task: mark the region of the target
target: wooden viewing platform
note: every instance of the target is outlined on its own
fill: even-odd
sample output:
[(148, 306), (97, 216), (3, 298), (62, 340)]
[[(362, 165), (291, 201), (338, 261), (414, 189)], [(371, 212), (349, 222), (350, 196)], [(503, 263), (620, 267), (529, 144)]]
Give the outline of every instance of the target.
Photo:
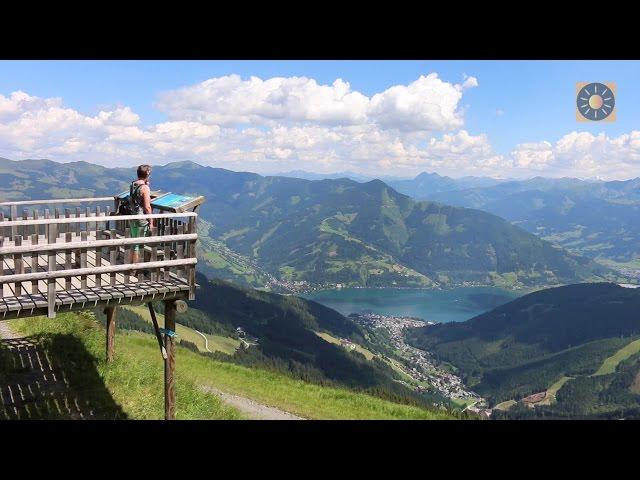
[[(41, 315), (54, 318), (56, 313), (104, 307), (107, 318), (107, 361), (112, 361), (114, 353), (116, 307), (121, 304), (140, 304), (158, 300), (165, 301), (165, 334), (163, 340), (156, 324), (156, 332), (165, 357), (165, 416), (169, 419), (175, 418), (173, 378), (175, 359), (174, 333), (176, 312), (186, 310), (185, 300), (194, 300), (197, 286), (195, 280), (197, 229), (197, 213), (193, 211), (166, 212), (147, 215), (115, 215), (120, 200), (116, 197), (40, 200), (0, 203), (0, 320)], [(154, 224), (147, 237), (131, 238), (131, 220), (154, 219)], [(133, 245), (139, 245), (138, 263), (132, 263)]]

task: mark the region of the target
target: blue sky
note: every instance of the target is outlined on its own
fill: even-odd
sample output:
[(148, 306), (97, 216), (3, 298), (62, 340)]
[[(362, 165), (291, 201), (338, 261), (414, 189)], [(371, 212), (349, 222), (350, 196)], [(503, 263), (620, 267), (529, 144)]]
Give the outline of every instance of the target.
[[(42, 99), (60, 97), (64, 106), (90, 118), (102, 110), (108, 111), (125, 106), (139, 116), (139, 125), (148, 127), (171, 120), (166, 112), (156, 108), (159, 93), (175, 91), (210, 79), (235, 74), (245, 80), (254, 75), (264, 80), (274, 77), (309, 77), (321, 85), (331, 85), (339, 77), (350, 84), (350, 89), (369, 97), (398, 85), (409, 85), (423, 75), (435, 72), (444, 83), (462, 84), (466, 76), (476, 77), (477, 87), (466, 89), (457, 107), (464, 115), (464, 125), (459, 128), (447, 128), (431, 135), (453, 134), (461, 128), (471, 135), (484, 135), (496, 155), (508, 156), (518, 144), (548, 142), (553, 145), (570, 132), (582, 132), (614, 138), (640, 130), (640, 62), (632, 61), (0, 61), (0, 94), (7, 98), (12, 92), (21, 91)], [(577, 81), (614, 81), (617, 85), (616, 105), (617, 121), (609, 123), (577, 123), (575, 117), (575, 85)], [(26, 156), (39, 153), (18, 150), (14, 145), (3, 149), (0, 135), (0, 154), (15, 154), (19, 151)], [(425, 170), (439, 170), (437, 162), (425, 165)], [(421, 170), (420, 166), (414, 165), (409, 171)], [(321, 170), (314, 165), (309, 165), (309, 170)], [(278, 170), (273, 162), (269, 168)]]

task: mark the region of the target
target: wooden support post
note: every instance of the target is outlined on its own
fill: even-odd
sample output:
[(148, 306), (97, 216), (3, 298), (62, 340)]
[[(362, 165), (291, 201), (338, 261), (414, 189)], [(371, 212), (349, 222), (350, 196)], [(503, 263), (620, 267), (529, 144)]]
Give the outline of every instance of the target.
[[(165, 420), (175, 420), (175, 344), (174, 337), (169, 335), (165, 334), (165, 349), (167, 353), (167, 358), (164, 363), (165, 391)], [(175, 300), (168, 300), (164, 302), (165, 310), (165, 330), (175, 332), (176, 308), (176, 304)]]
[(104, 312), (106, 315), (106, 362), (112, 362), (114, 358), (115, 339), (116, 327), (116, 308), (118, 308), (114, 306), (104, 308)]

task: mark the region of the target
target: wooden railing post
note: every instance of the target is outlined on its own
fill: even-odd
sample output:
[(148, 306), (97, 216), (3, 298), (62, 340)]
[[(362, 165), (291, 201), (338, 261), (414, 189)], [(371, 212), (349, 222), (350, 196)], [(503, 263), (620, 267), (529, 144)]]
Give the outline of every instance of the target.
[[(25, 225), (22, 230), (22, 237), (25, 239), (27, 239), (29, 234), (29, 230), (30, 230), (29, 226)], [(22, 219), (24, 220), (28, 220), (28, 209), (23, 209), (23, 214)]]
[[(187, 270), (188, 274), (187, 279), (188, 279), (189, 289), (188, 300), (195, 300), (195, 295), (196, 283), (195, 279), (196, 277), (195, 273), (196, 273), (195, 265), (189, 266)], [(188, 243), (188, 251), (187, 258), (196, 258), (196, 240), (189, 240)], [(196, 217), (189, 217), (188, 224), (188, 233), (192, 234), (196, 233)]]
[[(114, 215), (118, 216), (119, 205), (120, 207), (120, 201), (118, 197), (114, 197)], [(114, 229), (118, 231), (120, 231), (123, 229), (121, 221), (115, 220), (114, 223)]]
[[(1, 280), (4, 276), (4, 256), (0, 254), (0, 298), (3, 298), (4, 284)], [(4, 246), (4, 237), (0, 235), (0, 248)]]
[[(80, 268), (87, 268), (87, 248), (80, 248)], [(81, 275), (81, 289), (83, 290), (87, 289), (87, 275)], [(88, 232), (85, 230), (81, 232), (81, 240), (84, 244), (88, 239)]]
[[(177, 259), (184, 259), (184, 241), (176, 241), (176, 255)], [(176, 274), (181, 277), (186, 277), (186, 269), (179, 266), (176, 270)], [(175, 234), (180, 235), (184, 233), (184, 226), (180, 223), (177, 227)]]
[[(55, 310), (56, 290), (56, 278), (48, 278), (47, 283), (48, 318), (55, 318), (56, 314)], [(48, 244), (55, 244), (57, 240), (57, 224), (49, 224), (47, 227)], [(48, 252), (48, 272), (52, 272), (56, 270), (56, 252), (52, 250)]]
[[(104, 248), (100, 247), (95, 250), (95, 265), (97, 268), (102, 266), (102, 261), (103, 249)], [(102, 285), (102, 281), (101, 274), (95, 274), (95, 286), (99, 289)], [(97, 228), (96, 229), (96, 240), (102, 240), (103, 235), (103, 231)]]
[[(66, 250), (64, 254), (65, 260), (65, 270), (70, 270), (72, 267), (72, 250)], [(72, 277), (65, 277), (65, 290), (71, 290), (72, 286)], [(73, 243), (73, 232), (68, 231), (65, 235), (65, 243)]]
[[(14, 270), (16, 274), (24, 274), (24, 269), (23, 258), (22, 254), (14, 254), (13, 257), (14, 266)], [(22, 282), (15, 282), (15, 295), (18, 296), (22, 295)], [(14, 238), (14, 245), (19, 248), (22, 244), (22, 236), (17, 234)]]
[[(165, 334), (165, 349), (167, 353), (167, 358), (164, 362), (165, 394), (165, 420), (175, 420), (175, 345), (173, 336)], [(169, 332), (175, 332), (176, 308), (176, 300), (168, 300), (164, 302), (165, 308), (165, 330)]]
[[(117, 264), (118, 248), (113, 246), (109, 248), (110, 261), (110, 265), (112, 266)], [(116, 286), (116, 273), (110, 273), (110, 286)], [(117, 238), (115, 229), (112, 229), (110, 237), (112, 240)]]
[[(76, 236), (79, 236), (81, 230), (80, 223), (76, 223), (75, 228)], [(80, 207), (76, 207), (75, 210), (75, 218), (80, 218), (81, 216), (81, 211)]]
[[(33, 220), (38, 220), (39, 218), (39, 211), (38, 209), (34, 209), (33, 212)], [(34, 228), (34, 234), (39, 237), (40, 232), (40, 228), (37, 224)]]
[[(10, 206), (10, 210), (11, 220), (13, 221), (17, 220), (17, 205), (12, 205)], [(17, 226), (12, 226), (11, 229), (11, 240), (15, 240), (14, 239), (17, 234)]]
[[(133, 263), (132, 259), (133, 251), (133, 247), (129, 245), (125, 245), (124, 250), (124, 259), (123, 264), (129, 264)], [(124, 279), (124, 284), (130, 284), (130, 277), (131, 271), (123, 271)], [(131, 233), (130, 228), (125, 228), (125, 238), (131, 238)]]
[[(67, 224), (63, 230), (62, 228), (60, 233), (64, 233), (66, 234), (71, 232), (71, 228), (72, 226), (71, 224)], [(69, 208), (65, 208), (64, 210), (65, 218), (71, 218), (71, 209)], [(67, 237), (65, 236), (65, 238), (69, 238)]]
[[(170, 254), (171, 250), (170, 245), (166, 244), (165, 243), (164, 250), (164, 261), (172, 259)], [(167, 265), (166, 267), (165, 265), (163, 275), (163, 280), (168, 281), (170, 280), (170, 269)]]
[[(159, 246), (158, 244), (151, 244), (151, 250), (149, 258), (149, 262), (157, 262), (157, 253)], [(150, 275), (150, 279), (153, 283), (158, 281), (158, 275), (159, 269), (152, 269)], [(158, 226), (151, 227), (151, 236), (157, 236), (158, 232), (158, 228)], [(142, 248), (144, 249), (144, 245)]]
[[(38, 269), (38, 263), (39, 255), (37, 251), (34, 251), (31, 256), (31, 273), (37, 273)], [(36, 232), (32, 235), (31, 239), (31, 243), (33, 246), (37, 246), (39, 242), (39, 236), (36, 228)], [(38, 280), (32, 281), (31, 293), (35, 295), (39, 293), (38, 290)]]

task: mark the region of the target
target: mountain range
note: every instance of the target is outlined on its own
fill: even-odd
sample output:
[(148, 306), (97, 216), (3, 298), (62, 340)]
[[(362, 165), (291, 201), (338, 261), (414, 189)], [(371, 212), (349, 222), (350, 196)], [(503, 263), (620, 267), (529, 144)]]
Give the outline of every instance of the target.
[(640, 256), (640, 229), (638, 221), (640, 213), (640, 178), (618, 181), (583, 180), (572, 178), (553, 179), (538, 177), (526, 180), (510, 180), (492, 184), (469, 187), (462, 182), (433, 174), (422, 174), (412, 180), (390, 183), (399, 191), (419, 199), (426, 199), (456, 206), (485, 210), (508, 220), (524, 229), (575, 253), (600, 260), (606, 264), (623, 264), (636, 261)]
[(403, 285), (408, 286), (453, 285), (468, 282), (515, 285), (539, 285), (590, 279), (607, 271), (585, 258), (569, 254), (499, 218), (481, 211), (457, 208), (433, 202), (419, 202), (397, 192), (378, 179), (363, 184), (347, 179), (328, 179), (316, 181), (242, 173), (190, 164), (174, 163), (156, 170), (155, 184), (163, 188), (175, 188), (177, 184), (185, 192), (198, 192), (207, 196), (206, 208), (202, 208), (202, 218), (212, 225), (209, 236), (222, 242), (234, 251), (255, 261), (270, 273), (288, 281), (328, 282), (367, 286)]
[[(206, 196), (206, 201), (200, 210), (203, 232), (212, 242), (203, 241), (200, 256), (209, 267), (209, 273), (223, 278), (235, 268), (237, 277), (250, 272), (254, 281), (251, 285), (264, 287), (264, 277), (272, 277), (283, 283), (340, 284), (356, 286), (452, 286), (464, 284), (519, 286), (547, 285), (597, 279), (609, 274), (607, 269), (584, 257), (569, 253), (499, 217), (483, 211), (412, 199), (377, 179), (362, 184), (349, 179), (308, 180), (284, 177), (266, 177), (253, 173), (206, 167), (190, 162), (177, 162), (154, 167), (151, 182), (154, 189)], [(134, 169), (106, 168), (82, 162), (62, 164), (44, 160), (1, 161), (2, 180), (0, 196), (9, 199), (111, 195), (126, 189)], [(246, 264), (239, 269), (228, 262), (216, 245), (223, 245)]]

